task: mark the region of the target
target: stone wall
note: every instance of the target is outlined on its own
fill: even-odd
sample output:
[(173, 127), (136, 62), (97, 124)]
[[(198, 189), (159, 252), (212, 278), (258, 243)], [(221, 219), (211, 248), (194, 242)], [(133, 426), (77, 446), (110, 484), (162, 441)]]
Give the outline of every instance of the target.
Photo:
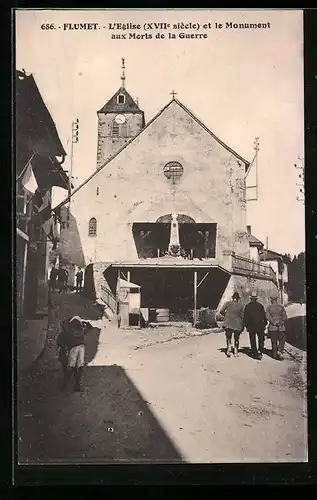
[(258, 301), (264, 305), (265, 309), (270, 303), (270, 298), (272, 294), (275, 295), (278, 293), (278, 289), (276, 285), (271, 281), (262, 279), (256, 279), (238, 275), (232, 275), (230, 279), (226, 289), (221, 299), (217, 309), (219, 310), (223, 305), (226, 301), (231, 300), (233, 294), (236, 290), (239, 293), (243, 303), (245, 304), (249, 302), (250, 292), (255, 291), (258, 295)]
[(108, 113), (107, 115), (99, 113), (98, 118), (98, 134), (97, 157), (97, 168), (99, 168), (108, 158), (114, 154), (142, 129), (142, 113), (129, 114), (125, 113), (127, 117), (126, 126), (127, 124), (127, 132), (126, 137), (111, 137), (113, 120), (118, 113)]
[[(63, 228), (61, 226), (59, 247), (60, 259), (61, 264), (66, 267), (69, 265), (75, 265), (82, 268), (90, 262), (92, 262), (93, 259), (86, 261), (83, 247), (83, 240), (86, 240), (93, 244), (95, 239), (88, 240), (88, 224), (85, 228), (86, 234), (84, 233), (80, 215), (74, 216), (71, 209), (65, 206), (63, 206), (61, 210), (61, 218), (63, 222)], [(92, 245), (89, 253), (94, 257), (94, 249)], [(87, 205), (87, 199), (84, 203), (84, 207), (80, 208), (80, 213)]]
[(107, 264), (103, 262), (98, 262), (93, 264), (93, 272), (94, 282), (95, 286), (96, 298), (101, 298), (102, 293), (101, 291), (101, 287), (102, 285), (106, 287), (107, 287), (107, 283), (106, 280), (104, 276), (104, 272), (107, 266)]

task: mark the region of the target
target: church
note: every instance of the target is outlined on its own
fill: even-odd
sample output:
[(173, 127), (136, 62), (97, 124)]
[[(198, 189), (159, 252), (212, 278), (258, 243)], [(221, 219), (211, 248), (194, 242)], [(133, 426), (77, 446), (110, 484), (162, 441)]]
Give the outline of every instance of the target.
[(174, 321), (185, 317), (190, 310), (195, 315), (200, 306), (218, 310), (236, 289), (246, 301), (252, 289), (256, 291), (263, 304), (267, 305), (269, 296), (277, 291), (276, 275), (272, 268), (255, 256), (252, 245), (255, 240), (247, 229), (246, 206), (246, 175), (251, 164), (217, 137), (172, 92), (172, 98), (154, 118), (146, 122), (144, 112), (128, 92), (125, 82), (124, 59), (120, 88), (97, 112), (98, 122), (97, 162), (95, 171), (60, 204), (55, 208), (55, 212), (62, 222), (59, 247), (61, 264), (74, 274), (78, 267), (85, 269), (85, 293), (95, 299), (103, 300), (110, 313), (115, 313), (118, 296), (118, 284), (122, 281), (136, 287), (140, 294), (140, 307), (144, 310), (154, 309), (167, 311), (168, 319)]

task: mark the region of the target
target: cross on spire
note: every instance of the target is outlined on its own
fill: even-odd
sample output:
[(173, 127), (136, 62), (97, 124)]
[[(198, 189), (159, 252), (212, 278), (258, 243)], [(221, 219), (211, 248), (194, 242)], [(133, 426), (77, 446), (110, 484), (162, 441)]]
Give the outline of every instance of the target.
[(122, 71), (121, 76), (122, 86), (124, 89), (125, 85), (125, 60), (126, 59), (122, 58), (122, 68), (121, 66)]
[(178, 93), (173, 90), (171, 93), (173, 99), (175, 99), (175, 95), (178, 95), (176, 94)]

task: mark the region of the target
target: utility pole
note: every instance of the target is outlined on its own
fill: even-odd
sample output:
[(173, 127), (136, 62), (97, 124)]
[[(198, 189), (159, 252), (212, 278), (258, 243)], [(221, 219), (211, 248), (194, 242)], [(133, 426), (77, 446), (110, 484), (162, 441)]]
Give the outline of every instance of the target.
[(247, 175), (250, 171), (254, 163), (255, 165), (255, 183), (254, 185), (246, 186), (246, 189), (255, 189), (255, 196), (256, 197), (247, 199), (246, 201), (257, 201), (258, 199), (258, 186), (259, 182), (258, 177), (258, 162), (259, 142), (259, 137), (255, 137), (254, 144), (254, 149), (255, 153), (252, 161), (249, 167)]
[(304, 200), (305, 186), (305, 179), (304, 162), (304, 158), (299, 157), (298, 155), (298, 159), (302, 163), (298, 165), (299, 164), (295, 163), (294, 166), (298, 171), (298, 176), (299, 180), (300, 181), (295, 184), (301, 188), (299, 190), (301, 194), (300, 198), (299, 196), (296, 197), (297, 201), (304, 203), (305, 199)]
[(255, 172), (256, 178), (255, 182), (256, 188), (256, 200), (258, 200), (258, 160), (259, 142), (259, 137), (256, 137), (254, 142), (255, 158)]
[(78, 118), (72, 122), (72, 131), (71, 144), (70, 165), (69, 177), (68, 188), (68, 196), (69, 200), (67, 214), (67, 228), (69, 228), (70, 213), (71, 203), (71, 197), (72, 183), (73, 175), (72, 177), (73, 168), (74, 146), (75, 143), (78, 143), (79, 139), (79, 120)]

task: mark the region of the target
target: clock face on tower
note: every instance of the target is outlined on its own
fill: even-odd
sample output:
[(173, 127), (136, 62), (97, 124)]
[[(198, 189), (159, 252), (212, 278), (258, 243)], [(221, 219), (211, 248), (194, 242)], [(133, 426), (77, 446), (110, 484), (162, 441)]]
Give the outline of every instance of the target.
[(115, 122), (118, 124), (123, 124), (126, 120), (125, 116), (121, 114), (118, 114), (115, 118)]

